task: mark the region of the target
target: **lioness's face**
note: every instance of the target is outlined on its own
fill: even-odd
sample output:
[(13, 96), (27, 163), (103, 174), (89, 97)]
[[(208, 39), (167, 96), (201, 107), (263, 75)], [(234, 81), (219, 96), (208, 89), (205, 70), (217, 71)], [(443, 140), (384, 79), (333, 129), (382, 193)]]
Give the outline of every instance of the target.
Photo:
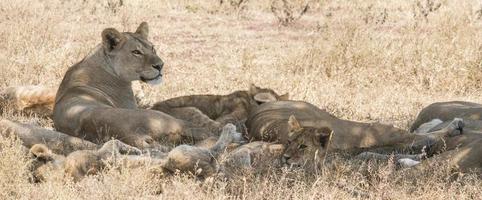
[(283, 156), (285, 160), (286, 164), (292, 167), (305, 167), (309, 169), (319, 166), (325, 155), (331, 132), (331, 129), (325, 127), (321, 128), (308, 127), (304, 127), (300, 125), (292, 115), (289, 120), (288, 128), (289, 126), (288, 143), (286, 149)]
[(163, 76), (162, 71), (164, 63), (156, 53), (155, 49), (152, 43), (147, 39), (148, 35), (148, 27), (147, 23), (143, 22), (134, 33), (126, 32), (121, 33), (114, 29), (110, 28), (104, 30), (102, 34), (104, 51), (107, 55), (109, 64), (113, 69), (114, 73), (121, 79), (125, 81), (131, 81), (140, 80), (152, 84), (157, 84), (161, 82)]

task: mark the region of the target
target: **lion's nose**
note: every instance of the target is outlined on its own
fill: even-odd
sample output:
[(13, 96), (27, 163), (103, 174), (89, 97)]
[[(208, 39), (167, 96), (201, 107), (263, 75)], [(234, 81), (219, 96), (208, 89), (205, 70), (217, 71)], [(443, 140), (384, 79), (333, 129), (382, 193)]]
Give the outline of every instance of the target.
[(286, 160), (288, 160), (292, 157), (291, 156), (287, 154), (283, 154), (283, 158)]
[(161, 70), (162, 70), (164, 64), (163, 63), (160, 63), (152, 65), (152, 67), (160, 71)]

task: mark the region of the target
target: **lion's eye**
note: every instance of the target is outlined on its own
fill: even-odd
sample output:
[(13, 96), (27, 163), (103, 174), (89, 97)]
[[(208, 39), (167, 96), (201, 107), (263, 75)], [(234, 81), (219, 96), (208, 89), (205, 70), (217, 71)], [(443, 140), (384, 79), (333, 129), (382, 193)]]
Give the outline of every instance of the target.
[(132, 53), (136, 55), (142, 55), (142, 52), (138, 50), (133, 50)]
[(301, 144), (297, 147), (300, 149), (305, 149), (307, 146), (303, 144)]

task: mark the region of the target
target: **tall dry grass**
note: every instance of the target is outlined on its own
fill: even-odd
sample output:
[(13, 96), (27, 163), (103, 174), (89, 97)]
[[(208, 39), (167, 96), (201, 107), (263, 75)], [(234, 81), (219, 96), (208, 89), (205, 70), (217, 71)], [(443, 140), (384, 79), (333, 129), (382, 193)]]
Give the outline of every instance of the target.
[[(313, 1), (307, 13), (285, 26), (281, 26), (272, 11), (272, 1), (244, 1), (241, 9), (228, 1), (170, 0), (121, 1), (109, 0), (102, 3), (93, 0), (77, 1), (47, 0), (34, 1), (22, 0), (2, 0), (0, 4), (0, 86), (33, 84), (58, 85), (68, 67), (82, 59), (100, 40), (100, 31), (109, 26), (124, 31), (133, 31), (141, 21), (149, 22), (152, 41), (166, 64), (165, 83), (158, 87), (136, 85), (145, 92), (146, 103), (186, 94), (205, 93), (219, 94), (247, 88), (250, 83), (272, 88), (280, 92), (289, 92), (294, 99), (308, 101), (346, 119), (367, 121), (376, 120), (407, 128), (421, 108), (435, 101), (464, 100), (482, 103), (481, 91), (482, 71), (482, 22), (480, 16), (480, 3), (471, 0), (449, 1), (434, 1), (432, 6), (441, 5), (431, 10), (427, 1), (384, 1), (380, 0), (354, 1), (345, 0)], [(0, 141), (0, 199), (159, 199), (223, 199), (228, 198), (251, 199), (336, 199), (359, 198), (390, 199), (412, 198), (423, 199), (482, 199), (482, 182), (471, 174), (454, 179), (449, 169), (445, 169), (443, 163), (434, 164), (433, 168), (418, 172), (399, 170), (387, 163), (362, 163), (335, 156), (333, 163), (317, 175), (307, 175), (301, 172), (274, 172), (264, 175), (247, 175), (228, 182), (215, 180), (202, 183), (188, 175), (181, 175), (165, 178), (154, 177), (144, 168), (136, 170), (108, 170), (101, 176), (88, 178), (78, 183), (73, 183), (55, 175), (46, 183), (34, 184), (28, 183), (28, 158), (22, 157), (19, 141), (2, 137)], [(51, 120), (15, 113), (4, 109), (2, 118), (23, 121), (35, 121), (46, 127), (52, 127)]]

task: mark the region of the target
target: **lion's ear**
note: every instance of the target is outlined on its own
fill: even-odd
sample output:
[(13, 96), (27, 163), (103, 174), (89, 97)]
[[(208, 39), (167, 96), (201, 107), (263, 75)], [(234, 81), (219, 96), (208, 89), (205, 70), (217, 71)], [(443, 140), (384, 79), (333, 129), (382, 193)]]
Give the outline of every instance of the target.
[(119, 47), (126, 39), (124, 35), (115, 29), (113, 28), (106, 28), (102, 33), (102, 41), (105, 48), (109, 51), (114, 50), (114, 49)]
[(286, 94), (280, 95), (278, 99), (282, 101), (286, 101), (289, 100), (289, 93), (284, 93)]
[(259, 93), (253, 96), (254, 100), (258, 102), (259, 103), (263, 103), (272, 102), (277, 100), (275, 96), (273, 94), (269, 93)]
[(301, 125), (300, 124), (297, 119), (296, 119), (294, 115), (291, 115), (289, 118), (288, 123), (288, 127), (290, 132), (295, 131), (302, 129)]
[(137, 29), (135, 33), (140, 35), (145, 39), (149, 38), (148, 37), (149, 32), (149, 28), (147, 22), (142, 22)]
[(36, 144), (31, 147), (30, 152), (35, 158), (40, 159), (46, 161), (52, 160), (53, 159), (51, 151), (48, 148), (48, 147), (42, 144)]
[(249, 89), (249, 93), (252, 95), (256, 94), (260, 88), (255, 85), (251, 83)]

